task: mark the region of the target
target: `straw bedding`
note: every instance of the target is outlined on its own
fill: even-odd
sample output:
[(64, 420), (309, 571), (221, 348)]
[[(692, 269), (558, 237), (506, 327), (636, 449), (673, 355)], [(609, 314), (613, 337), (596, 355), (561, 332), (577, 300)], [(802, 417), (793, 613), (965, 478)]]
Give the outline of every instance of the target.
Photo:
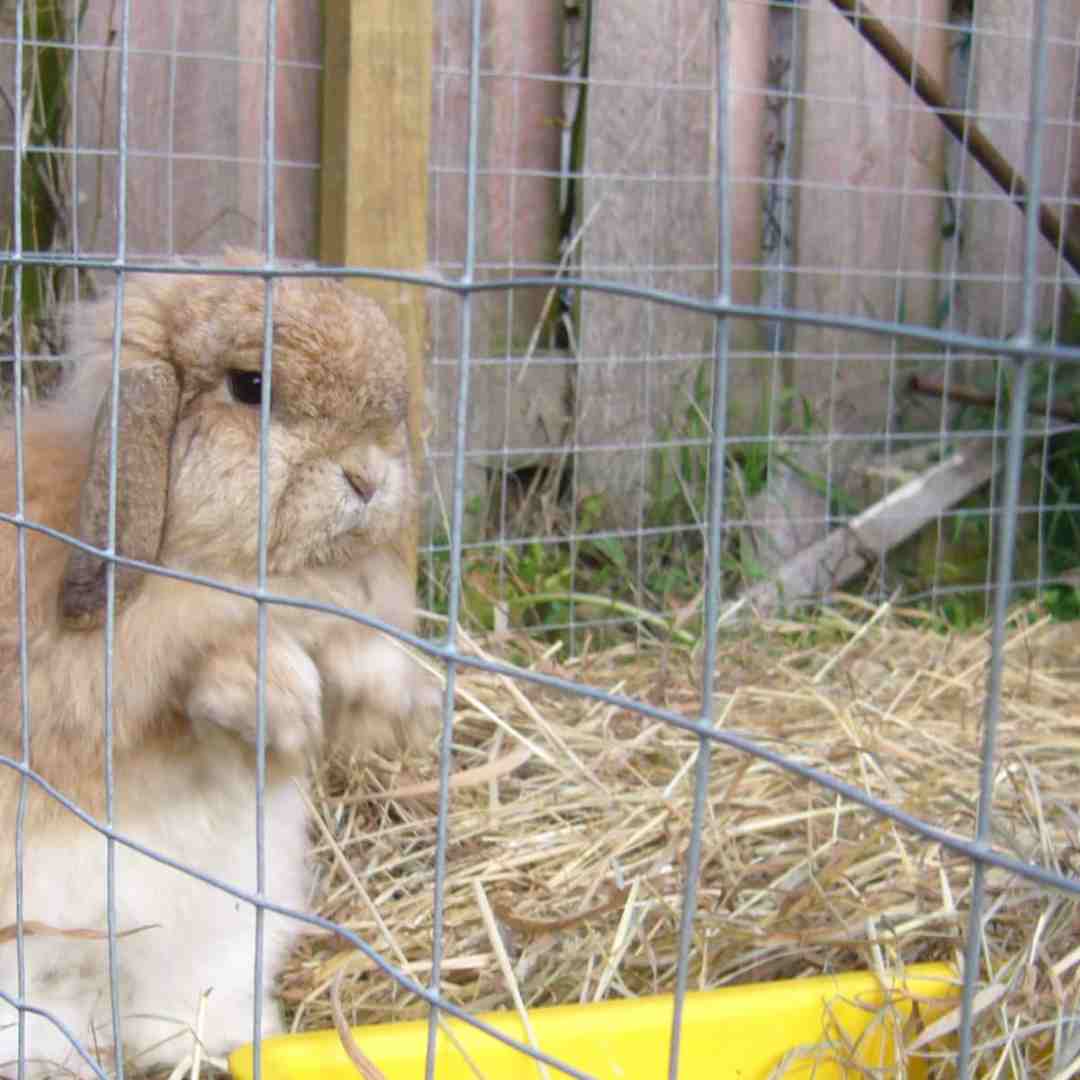
[[(674, 981), (685, 851), (689, 842), (696, 740), (684, 732), (596, 702), (464, 668), (459, 674), (454, 735), (443, 993), (471, 1010), (526, 1007), (671, 991)], [(716, 747), (712, 757), (691, 961), (691, 987), (704, 988), (861, 968), (896, 970), (922, 960), (959, 960), (972, 873), (964, 860), (771, 765)], [(973, 834), (989, 635), (941, 633), (921, 614), (843, 599), (811, 621), (743, 624), (721, 638), (716, 684), (717, 721), (964, 836)], [(320, 913), (347, 926), (423, 983), (429, 973), (436, 796), (434, 747), (395, 760), (335, 761), (318, 779), (315, 801)], [(1011, 616), (995, 793), (994, 844), (1004, 851), (1069, 873), (1080, 858), (1080, 707), (1080, 627), (1053, 623), (1025, 607)], [(1080, 910), (1074, 901), (993, 870), (987, 874), (989, 923), (980, 981), (977, 1042), (985, 1075), (1065, 1076), (1078, 1041), (1069, 1023), (1080, 984)], [(686, 649), (620, 647), (569, 659), (551, 647), (518, 636), (476, 643), (466, 637), (468, 647), (695, 716), (701, 705), (696, 658)], [(296, 1029), (333, 1027), (329, 989), (335, 981), (349, 1023), (375, 1023), (415, 1017), (426, 1011), (365, 959), (332, 937), (312, 935), (293, 958), (281, 985)]]

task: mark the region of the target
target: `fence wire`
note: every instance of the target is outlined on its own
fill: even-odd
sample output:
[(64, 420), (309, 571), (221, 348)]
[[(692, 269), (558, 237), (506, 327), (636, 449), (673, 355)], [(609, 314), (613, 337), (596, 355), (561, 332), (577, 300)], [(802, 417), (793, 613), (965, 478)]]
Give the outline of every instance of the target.
[[(687, 990), (710, 765), (716, 748), (751, 756), (832, 792), (972, 861), (975, 868), (965, 941), (958, 1075), (972, 1076), (972, 1023), (984, 930), (986, 869), (995, 868), (1079, 897), (1080, 879), (1008, 855), (992, 846), (992, 801), (1008, 610), (1018, 587), (1045, 585), (1046, 575), (1013, 575), (1019, 515), (1046, 509), (1025, 501), (1021, 473), (1026, 440), (1043, 431), (1028, 418), (1034, 364), (1076, 364), (1080, 351), (1039, 335), (1039, 203), (1029, 199), (1024, 216), (1021, 323), (1013, 338), (963, 330), (952, 311), (938, 328), (907, 321), (899, 292), (887, 318), (797, 307), (783, 282), (794, 260), (784, 243), (775, 253), (775, 289), (764, 303), (747, 303), (735, 297), (729, 80), (731, 0), (717, 0), (708, 31), (715, 36), (714, 78), (692, 91), (709, 96), (716, 123), (711, 173), (698, 178), (714, 192), (720, 240), (711, 295), (664, 287), (663, 264), (651, 265), (647, 281), (623, 280), (618, 263), (604, 264), (610, 276), (510, 258), (485, 261), (480, 250), (482, 159), (480, 137), (485, 88), (493, 76), (484, 61), (486, 4), (472, 0), (468, 29), (467, 67), (442, 58), (443, 90), (454, 78), (467, 82), (467, 128), (462, 159), (433, 161), (432, 179), (464, 179), (465, 245), (460, 261), (436, 247), (436, 273), (391, 273), (364, 267), (307, 268), (281, 265), (276, 231), (277, 145), (278, 7), (272, 0), (265, 7), (261, 151), (255, 158), (261, 171), (263, 265), (208, 271), (263, 279), (266, 288), (262, 377), (258, 578), (249, 589), (119, 556), (116, 551), (116, 410), (124, 281), (139, 273), (207, 273), (206, 267), (176, 264), (176, 225), (170, 216), (167, 242), (156, 258), (130, 252), (127, 223), (128, 162), (139, 155), (160, 154), (172, 164), (178, 158), (176, 121), (170, 110), (167, 150), (131, 150), (127, 119), (140, 104), (130, 99), (127, 72), (134, 57), (155, 52), (131, 46), (129, 0), (120, 9), (118, 42), (109, 45), (70, 43), (76, 79), (81, 52), (106, 49), (118, 64), (119, 125), (110, 159), (116, 165), (115, 243), (109, 256), (84, 250), (76, 238), (69, 253), (31, 251), (21, 227), (27, 160), (38, 150), (23, 127), (24, 55), (40, 43), (27, 38), (27, 0), (18, 0), (12, 44), (14, 74), (11, 243), (0, 264), (11, 280), (12, 397), (16, 440), (17, 504), (0, 522), (16, 529), (22, 755), (0, 761), (20, 776), (19, 816), (14, 838), (18, 986), (0, 988), (0, 998), (19, 1012), (21, 1059), (26, 1015), (44, 1015), (57, 1025), (96, 1076), (106, 1074), (71, 1032), (27, 998), (22, 904), (25, 842), (22, 825), (29, 785), (34, 785), (107, 840), (108, 937), (114, 1044), (122, 1045), (117, 948), (115, 850), (120, 845), (194, 877), (255, 908), (254, 1028), (256, 1072), (259, 1076), (264, 919), (271, 912), (336, 935), (366, 956), (402, 988), (430, 1004), (426, 1075), (434, 1078), (439, 1013), (461, 1018), (532, 1058), (578, 1078), (585, 1075), (569, 1063), (514, 1041), (442, 997), (453, 705), (458, 672), (469, 667), (582, 697), (687, 731), (698, 739), (668, 1067), (672, 1080), (679, 1076), (681, 1019)], [(981, 587), (993, 606), (976, 833), (960, 836), (727, 727), (717, 727), (714, 712), (717, 638), (727, 610), (722, 552), (728, 530), (725, 464), (733, 446), (798, 444), (800, 436), (780, 432), (777, 413), (770, 410), (764, 435), (731, 434), (726, 428), (734, 362), (772, 365), (774, 389), (788, 338), (797, 326), (865, 334), (882, 345), (843, 362), (887, 366), (892, 389), (908, 348), (925, 347), (984, 366), (1004, 364), (1011, 372), (1008, 418), (1003, 440), (1004, 478), (993, 526), (1000, 531), (992, 580)], [(473, 551), (498, 560), (502, 576), (513, 547), (556, 539), (542, 532), (513, 534), (506, 515), (508, 466), (551, 446), (470, 447), (471, 394), (484, 367), (511, 367), (518, 357), (509, 345), (501, 355), (478, 353), (474, 336), (481, 301), (506, 302), (512, 322), (514, 299), (534, 291), (555, 296), (620, 298), (644, 306), (651, 343), (645, 365), (664, 362), (656, 321), (662, 311), (711, 322), (709, 349), (682, 359), (708, 362), (708, 437), (577, 443), (581, 455), (703, 445), (709, 459), (705, 518), (651, 527), (639, 504), (622, 526), (587, 528), (575, 518), (570, 540), (629, 540), (641, 545), (679, 531), (704, 537), (704, 633), (701, 654), (701, 710), (694, 718), (632, 697), (465, 652), (457, 636), (464, 603), (463, 569)], [(107, 561), (108, 604), (103, 659), (107, 687), (124, 673), (114, 671), (115, 571), (124, 566), (245, 596), (258, 606), (256, 888), (250, 892), (148, 848), (113, 827), (112, 693), (104, 701), (106, 820), (97, 822), (30, 767), (26, 532), (54, 537)], [(445, 534), (428, 545), (427, 558), (445, 553), (447, 632), (440, 641), (406, 633), (362, 612), (275, 594), (267, 589), (268, 443), (274, 279), (328, 274), (341, 278), (376, 278), (431, 290), (451, 309), (453, 324), (436, 314), (434, 378), (455, 403), (451, 437), (432, 457), (449, 481)], [(438, 771), (439, 785), (430, 978), (424, 986), (349, 929), (319, 916), (278, 906), (265, 892), (266, 670), (268, 612), (277, 605), (328, 614), (387, 633), (446, 666)], [(21, 318), (26, 273), (42, 267), (111, 276), (116, 286), (109, 542), (102, 550), (25, 518), (22, 473), (23, 361), (29, 358)], [(1040, 0), (1035, 4), (1025, 173), (1032, 191), (1041, 192), (1049, 4)], [(476, 537), (469, 527), (470, 467), (474, 460), (492, 468), (501, 486), (502, 513), (496, 542)], [(732, 328), (741, 319), (774, 328), (771, 347), (762, 354), (738, 350)], [(628, 94), (633, 84), (587, 75), (581, 70), (561, 78), (513, 71), (510, 75)], [(768, 180), (790, 197), (799, 184), (786, 157)], [(884, 440), (886, 457), (921, 436), (889, 427)], [(629, 167), (615, 177), (662, 185), (664, 162), (645, 173)], [(954, 284), (962, 278), (955, 245), (942, 277)], [(641, 83), (650, 92), (686, 93), (686, 84)], [(566, 626), (580, 636), (591, 623), (571, 609)], [(1002, 434), (991, 426), (962, 433), (972, 441)], [(830, 447), (861, 435), (828, 430)], [(939, 601), (950, 588), (936, 579), (926, 592)], [(790, 110), (779, 124), (793, 140)], [(803, 435), (803, 443), (819, 445), (827, 436)], [(189, 56), (215, 61), (217, 53), (192, 51)], [(72, 168), (87, 154), (75, 143)], [(558, 366), (565, 358), (554, 355), (536, 360)], [(837, 356), (820, 358), (837, 374)], [(959, 436), (941, 427), (942, 444)]]

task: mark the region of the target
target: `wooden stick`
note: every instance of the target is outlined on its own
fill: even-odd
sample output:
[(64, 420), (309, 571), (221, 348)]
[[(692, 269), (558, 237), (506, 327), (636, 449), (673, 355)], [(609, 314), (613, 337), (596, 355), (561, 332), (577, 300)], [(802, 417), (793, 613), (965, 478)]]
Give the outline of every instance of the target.
[[(954, 108), (949, 104), (944, 92), (929, 71), (915, 61), (911, 53), (882, 21), (873, 14), (864, 0), (831, 0), (834, 6), (937, 116), (945, 127), (1021, 210), (1027, 209), (1028, 186), (1024, 177), (1016, 172), (1009, 162), (964, 110)], [(1045, 204), (1040, 204), (1038, 215), (1041, 235), (1062, 255), (1073, 270), (1080, 274), (1080, 243), (1063, 232), (1058, 215)]]
[(775, 576), (750, 588), (723, 613), (721, 621), (728, 622), (747, 609), (760, 617), (769, 617), (822, 597), (869, 568), (882, 554), (897, 546), (939, 515), (988, 481), (1003, 464), (1003, 454), (994, 455), (990, 439), (964, 447), (885, 497), (852, 520), (792, 557)]
[[(991, 408), (996, 406), (998, 397), (992, 392), (984, 391), (962, 384), (950, 384), (947, 389), (941, 377), (920, 375), (911, 375), (909, 382), (909, 388), (912, 392), (937, 397), (947, 397), (949, 401)], [(1048, 402), (1044, 400), (1030, 400), (1028, 407), (1029, 414), (1049, 416), (1068, 421), (1076, 421), (1080, 416), (1080, 412), (1068, 402)]]

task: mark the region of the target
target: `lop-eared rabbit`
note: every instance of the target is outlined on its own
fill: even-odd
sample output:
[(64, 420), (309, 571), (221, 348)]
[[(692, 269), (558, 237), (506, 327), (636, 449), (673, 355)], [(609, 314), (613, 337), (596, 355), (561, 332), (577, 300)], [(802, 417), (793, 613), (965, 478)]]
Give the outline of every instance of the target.
[[(407, 435), (407, 364), (402, 340), (378, 307), (341, 284), (315, 277), (276, 280), (272, 306), (273, 359), (267, 453), (267, 591), (348, 608), (409, 630), (414, 623), (414, 593), (406, 547), (417, 497)], [(249, 588), (257, 584), (260, 406), (265, 308), (263, 278), (249, 276), (129, 273), (124, 284), (119, 380), (115, 547), (124, 557)], [(115, 570), (112, 681), (114, 828), (143, 846), (250, 892), (256, 888), (256, 604), (249, 598), (121, 565)], [(308, 901), (307, 822), (302, 790), (308, 763), (334, 744), (360, 749), (425, 727), (438, 699), (432, 682), (394, 641), (354, 620), (270, 604), (266, 656), (265, 896), (274, 903), (303, 910)], [(99, 822), (106, 814), (105, 706), (106, 568), (102, 558), (39, 532), (26, 530), (26, 702), (21, 691), (16, 527), (0, 521), (0, 753), (19, 762), (24, 704), (30, 715), (29, 768)], [(201, 995), (208, 990), (202, 1036), (206, 1052), (219, 1055), (252, 1037), (255, 914), (251, 905), (118, 843), (115, 882), (119, 998), (125, 1058), (138, 1066), (166, 1065), (186, 1056)], [(106, 933), (106, 840), (29, 779), (23, 825), (26, 1002), (60, 1020), (108, 1074), (115, 1062)], [(103, 549), (108, 545), (113, 299), (91, 305), (74, 329), (79, 357), (65, 388), (50, 403), (25, 410), (25, 518)], [(0, 991), (17, 996), (15, 839), (21, 777), (0, 765), (0, 926)], [(28, 1075), (91, 1075), (91, 1069), (50, 1019), (26, 1013)], [(285, 917), (266, 916), (263, 1033), (280, 1029), (272, 983), (300, 926)], [(16, 512), (14, 430), (9, 422), (0, 431), (0, 511)], [(17, 1012), (0, 1001), (0, 1075), (16, 1075)], [(250, 256), (231, 255), (225, 265), (256, 265)]]

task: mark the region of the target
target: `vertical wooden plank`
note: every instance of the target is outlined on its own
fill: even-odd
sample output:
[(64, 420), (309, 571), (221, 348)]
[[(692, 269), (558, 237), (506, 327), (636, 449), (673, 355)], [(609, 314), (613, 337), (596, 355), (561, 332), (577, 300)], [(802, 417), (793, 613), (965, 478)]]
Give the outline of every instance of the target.
[[(733, 267), (732, 298), (736, 303), (753, 304), (760, 301), (762, 261), (763, 181), (766, 154), (765, 141), (769, 88), (770, 5), (744, 1), (728, 5), (728, 35), (731, 70), (728, 76), (729, 182), (732, 234), (731, 243)], [(760, 348), (759, 327), (744, 321), (732, 323), (733, 350)], [(763, 391), (768, 388), (764, 372), (740, 366), (739, 373)], [(754, 426), (759, 417), (735, 415), (730, 418), (735, 431)], [(754, 393), (747, 394), (743, 389), (743, 406), (756, 406)]]
[[(628, 0), (594, 3), (591, 17), (581, 214), (581, 276), (709, 295), (715, 291), (716, 215), (709, 176), (713, 126), (711, 75), (714, 62), (712, 0), (677, 0), (669, 5), (639, 5)], [(712, 320), (641, 301), (586, 290), (580, 297), (580, 345), (575, 390), (578, 496), (603, 495), (605, 516), (620, 527), (633, 529), (643, 520), (650, 463), (647, 445), (658, 441), (662, 427), (670, 428), (681, 390), (708, 353)], [(665, 354), (682, 354), (668, 365), (659, 362)], [(672, 271), (690, 265), (699, 270)]]
[[(717, 74), (715, 6), (710, 0), (675, 0), (666, 4), (639, 5), (629, 0), (608, 0), (593, 6), (582, 208), (581, 275), (712, 298), (717, 288), (718, 219), (716, 209), (716, 77), (730, 80), (731, 159), (725, 166), (732, 182), (734, 291), (737, 300), (757, 300), (760, 260), (760, 178), (762, 173), (768, 9), (763, 4), (738, 3), (728, 6), (730, 66)], [(576, 382), (576, 434), (580, 492), (603, 495), (608, 518), (626, 527), (638, 526), (646, 513), (649, 477), (663, 448), (648, 449), (671, 438), (700, 403), (693, 400), (695, 376), (711, 356), (714, 320), (678, 309), (585, 291), (581, 298), (581, 343)], [(761, 384), (750, 357), (733, 358), (729, 383), (732, 419), (746, 430), (759, 413)], [(755, 349), (757, 327), (737, 323), (732, 325), (734, 351)]]
[[(486, 0), (482, 9), (476, 229), (477, 278), (500, 279), (529, 272), (553, 272), (558, 260), (560, 147), (563, 88), (558, 79), (562, 71), (563, 0)], [(558, 452), (567, 423), (561, 404), (569, 395), (570, 364), (521, 363), (547, 298), (543, 289), (474, 294), (471, 309), (472, 355), (481, 362), (473, 367), (465, 486), (469, 496), (488, 496), (501, 470), (536, 464), (546, 448)], [(471, 0), (439, 0), (434, 43), (429, 250), (432, 263), (449, 278), (460, 275), (466, 248), (466, 157), (468, 142), (468, 95), (471, 42)], [(428, 393), (433, 404), (429, 442), (431, 450), (432, 526), (440, 525), (448, 497), (460, 343), (460, 302), (456, 296), (434, 293), (428, 298), (432, 351)], [(484, 525), (480, 514), (468, 526), (478, 532)], [(549, 344), (546, 334), (536, 342), (541, 351)]]
[[(559, 233), (558, 206), (558, 172), (562, 87), (551, 77), (560, 74), (562, 13), (559, 4), (546, 0), (523, 5), (516, 0), (488, 0), (485, 9), (483, 65), (492, 74), (484, 80), (481, 102), (481, 167), (490, 173), (484, 179), (480, 229), (482, 261), (501, 267), (496, 273), (548, 272), (558, 261)], [(496, 327), (488, 328), (488, 347), (513, 355), (522, 355), (541, 313), (545, 294), (539, 290), (521, 290), (513, 294), (511, 306), (501, 296)]]
[[(944, 201), (944, 133), (940, 123), (827, 0), (813, 0), (806, 8), (802, 29), (805, 58), (804, 102), (800, 121), (801, 183), (798, 206), (796, 303), (799, 308), (928, 325), (935, 324)], [(795, 382), (819, 408), (850, 415), (846, 430), (878, 431), (888, 408), (883, 391), (888, 365), (840, 361), (839, 385), (830, 389), (831, 365), (813, 360), (803, 364)], [(895, 0), (880, 12), (893, 32), (942, 86), (947, 84), (947, 0)], [(889, 341), (839, 330), (800, 327), (796, 335), (796, 357), (826, 357), (856, 353), (888, 355)]]
[[(312, 259), (318, 252), (320, 134), (319, 121), (321, 106), (321, 0), (292, 0), (277, 7), (275, 102), (275, 250), (283, 257)], [(264, 1), (241, 0), (237, 12), (238, 51), (245, 63), (238, 64), (236, 106), (239, 119), (236, 135), (239, 187), (236, 204), (243, 219), (263, 224), (266, 171), (262, 164), (266, 13)]]
[[(799, 306), (892, 320), (898, 311), (907, 322), (925, 326), (934, 322), (937, 292), (933, 278), (940, 262), (945, 134), (937, 119), (827, 0), (811, 0), (802, 27), (805, 56), (804, 104), (800, 124), (802, 189), (799, 196), (798, 259), (806, 269), (799, 274)], [(891, 30), (941, 85), (948, 85), (947, 0), (895, 0), (881, 13)], [(817, 351), (851, 347), (830, 331), (831, 338), (803, 337), (801, 341)]]
[[(962, 207), (961, 279), (957, 325), (971, 332), (993, 336), (1007, 336), (1018, 332), (1022, 299), (1023, 215), (978, 167), (969, 161), (962, 171), (963, 183), (958, 186), (958, 201)], [(978, 0), (973, 9), (972, 61), (975, 109), (982, 129), (1020, 174), (1025, 172), (1029, 112), (1032, 87), (1031, 40), (1034, 24), (1034, 0)], [(1076, 94), (1077, 51), (1076, 27), (1080, 19), (1079, 0), (1059, 0), (1048, 9), (1049, 51), (1047, 69), (1043, 74), (1047, 97), (1044, 115), (1041, 197), (1064, 219), (1069, 182), (1070, 131)], [(1045, 280), (1039, 292), (1038, 329), (1048, 332), (1053, 326), (1059, 290), (1054, 281), (1061, 276), (1056, 254), (1045, 240), (1040, 245), (1038, 274)]]
[[(799, 309), (924, 325), (936, 325), (943, 222), (945, 218), (945, 135), (939, 121), (827, 0), (811, 0), (801, 8), (798, 29), (802, 73), (796, 169), (794, 303)], [(828, 508), (822, 494), (827, 479), (835, 493), (854, 495), (850, 465), (864, 458), (895, 419), (893, 343), (879, 335), (806, 325), (796, 327), (785, 381), (796, 399), (791, 423), (795, 434), (817, 437), (813, 444), (792, 444), (785, 453), (801, 463), (798, 475), (781, 466), (770, 470), (771, 549), (764, 564), (782, 562), (825, 532)], [(948, 0), (893, 0), (874, 9), (939, 84), (948, 85)], [(805, 471), (817, 481), (809, 485), (800, 478)]]
[[(320, 255), (325, 264), (422, 271), (427, 263), (428, 146), (431, 103), (432, 10), (431, 0), (351, 0), (325, 5)], [(425, 389), (424, 362), (426, 331), (424, 290), (391, 282), (358, 281), (357, 286), (380, 302), (405, 336), (410, 365), (410, 429), (415, 462), (420, 463)]]
[[(1080, 146), (1077, 147), (1075, 137), (1070, 150), (1068, 165), (1069, 172), (1068, 185), (1070, 199), (1063, 215), (1063, 223), (1069, 236), (1080, 242)], [(1072, 121), (1074, 131), (1080, 130), (1080, 93), (1073, 104)], [(1074, 285), (1070, 290), (1069, 300), (1074, 306), (1074, 311), (1080, 311), (1080, 296)]]
[[(260, 0), (236, 0), (225, 5), (212, 0), (151, 0), (131, 7), (129, 74), (127, 244), (130, 255), (216, 255), (227, 245), (257, 247), (261, 242), (263, 204), (262, 128), (265, 30), (265, 4)], [(277, 38), (276, 223), (279, 255), (309, 259), (316, 253), (319, 81), (318, 0), (294, 0), (280, 6)], [(111, 252), (115, 246), (116, 164), (120, 14), (117, 5), (91, 3), (82, 19), (74, 124), (79, 242), (80, 251)]]
[[(0, 109), (0, 174), (6, 179), (0, 186), (0, 228), (2, 232), (2, 243), (6, 249), (12, 246), (11, 232), (14, 194), (12, 188), (13, 165), (14, 119), (11, 109), (5, 108)], [(22, 105), (22, 97), (18, 95), (14, 84), (15, 46), (8, 43), (15, 39), (17, 28), (14, 5), (4, 5), (0, 10), (0, 53), (0, 85), (8, 101)]]

